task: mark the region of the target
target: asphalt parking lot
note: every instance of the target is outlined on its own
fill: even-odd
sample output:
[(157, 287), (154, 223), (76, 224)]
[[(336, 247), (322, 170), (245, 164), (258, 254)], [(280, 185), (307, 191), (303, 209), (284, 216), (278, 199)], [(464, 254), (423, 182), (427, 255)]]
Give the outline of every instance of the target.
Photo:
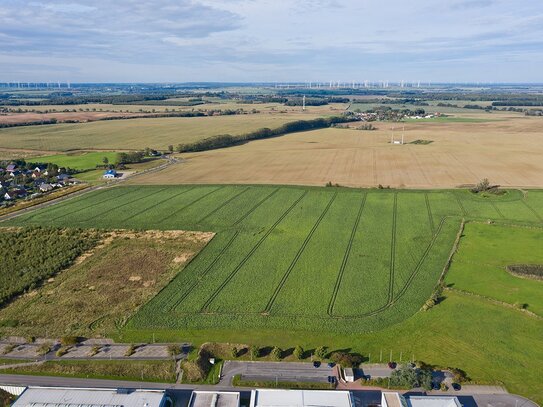
[(323, 363), (317, 368), (310, 363), (276, 362), (251, 362), (227, 361), (224, 363), (221, 380), (220, 384), (230, 384), (232, 379), (236, 375), (241, 375), (243, 379), (247, 380), (295, 382), (307, 382), (328, 383), (328, 377), (334, 375), (333, 369)]

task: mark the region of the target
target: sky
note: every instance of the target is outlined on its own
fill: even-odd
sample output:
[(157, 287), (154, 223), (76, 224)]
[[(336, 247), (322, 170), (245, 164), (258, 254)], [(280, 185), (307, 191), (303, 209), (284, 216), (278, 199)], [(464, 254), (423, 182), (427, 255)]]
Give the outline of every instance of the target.
[(154, 1), (146, 0), (40, 1), (0, 0), (0, 81), (138, 82), (231, 82), (362, 81), (483, 82), (543, 82), (543, 0), (168, 0)]

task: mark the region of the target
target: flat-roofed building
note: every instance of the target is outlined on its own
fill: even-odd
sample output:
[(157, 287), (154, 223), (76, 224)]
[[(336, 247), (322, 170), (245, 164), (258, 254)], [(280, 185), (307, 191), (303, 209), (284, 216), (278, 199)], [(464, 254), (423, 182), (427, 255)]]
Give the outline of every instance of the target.
[(463, 407), (456, 396), (409, 396), (405, 397), (396, 392), (383, 392), (381, 399), (381, 407)]
[(190, 399), (188, 407), (240, 407), (240, 393), (238, 392), (193, 391)]
[(350, 391), (305, 390), (287, 390), (265, 389), (252, 390), (251, 395), (250, 407), (354, 407), (351, 396)]
[(85, 388), (41, 387), (27, 387), (20, 395), (12, 405), (12, 407), (80, 407), (84, 406), (101, 407), (168, 407), (172, 405), (171, 400), (166, 395), (164, 390), (118, 389)]

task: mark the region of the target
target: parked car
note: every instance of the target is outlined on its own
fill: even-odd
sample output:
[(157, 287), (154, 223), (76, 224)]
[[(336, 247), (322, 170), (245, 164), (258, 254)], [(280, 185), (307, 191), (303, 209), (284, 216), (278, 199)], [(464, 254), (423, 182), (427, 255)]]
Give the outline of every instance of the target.
[(397, 363), (395, 362), (388, 362), (388, 367), (391, 369), (395, 369), (397, 367)]
[(319, 361), (315, 361), (314, 360), (313, 365), (315, 368), (319, 368), (321, 364), (321, 362)]
[(441, 389), (440, 383), (436, 382), (433, 382), (432, 385), (432, 390), (440, 390), (440, 387)]
[(330, 362), (326, 365), (330, 368), (333, 368), (335, 365), (335, 363), (331, 362)]
[(461, 389), (461, 385), (458, 383), (452, 383), (452, 388), (456, 391), (462, 390)]

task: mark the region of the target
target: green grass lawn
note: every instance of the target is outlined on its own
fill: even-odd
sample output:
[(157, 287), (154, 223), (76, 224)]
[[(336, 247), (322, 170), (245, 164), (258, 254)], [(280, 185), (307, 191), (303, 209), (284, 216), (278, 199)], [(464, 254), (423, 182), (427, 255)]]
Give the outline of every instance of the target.
[(543, 264), (543, 228), (531, 227), (521, 227), (498, 225), (490, 225), (482, 223), (468, 223), (465, 228), (458, 252), (447, 276), (446, 283), (458, 289), (471, 292), (489, 297), (512, 304), (518, 305), (527, 304), (527, 309), (543, 317), (543, 281), (517, 277), (509, 273), (506, 269), (506, 265), (517, 264)]
[(97, 165), (102, 165), (105, 156), (110, 162), (114, 164), (117, 152), (79, 152), (77, 153), (71, 153), (36, 157), (31, 159), (38, 162), (44, 162), (56, 164), (60, 167), (69, 167), (78, 170), (88, 170), (95, 169)]

